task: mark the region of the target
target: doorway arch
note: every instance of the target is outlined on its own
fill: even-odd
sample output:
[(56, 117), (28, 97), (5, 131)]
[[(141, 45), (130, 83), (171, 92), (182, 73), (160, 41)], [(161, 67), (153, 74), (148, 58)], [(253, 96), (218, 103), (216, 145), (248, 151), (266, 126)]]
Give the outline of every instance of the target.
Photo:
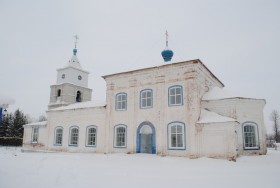
[[(155, 129), (152, 123), (148, 121), (144, 121), (138, 126), (137, 130), (136, 153), (149, 153), (156, 154), (155, 134)], [(142, 149), (144, 148), (142, 147), (147, 146), (148, 148), (146, 148), (147, 150)], [(150, 146), (149, 145), (151, 144), (151, 148), (149, 148)], [(146, 140), (143, 140), (144, 139)], [(146, 144), (148, 145), (145, 145)]]

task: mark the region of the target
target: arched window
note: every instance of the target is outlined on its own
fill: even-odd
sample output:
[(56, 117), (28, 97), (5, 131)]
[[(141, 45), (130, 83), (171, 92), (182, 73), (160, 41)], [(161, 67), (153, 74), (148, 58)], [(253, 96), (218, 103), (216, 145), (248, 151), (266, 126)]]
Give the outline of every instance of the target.
[(60, 97), (61, 95), (61, 89), (58, 89), (57, 93), (57, 97)]
[(57, 127), (55, 130), (55, 136), (54, 140), (55, 138), (54, 143), (56, 145), (62, 145), (63, 132), (63, 128), (61, 127)]
[(244, 149), (259, 149), (258, 138), (258, 127), (256, 123), (252, 122), (246, 122), (244, 123), (243, 124), (243, 135)]
[(72, 146), (77, 146), (78, 144), (79, 131), (78, 127), (71, 127), (70, 130), (70, 140), (69, 145)]
[(142, 90), (140, 93), (140, 108), (151, 108), (152, 106), (153, 99), (152, 90), (150, 89), (145, 89), (147, 90)]
[(127, 129), (126, 125), (117, 125), (116, 127), (115, 125), (114, 135), (115, 139), (114, 140), (114, 147), (116, 147), (125, 148), (126, 146), (126, 129)]
[(39, 127), (32, 127), (32, 134), (31, 139), (31, 143), (38, 143), (39, 129)]
[(76, 98), (76, 102), (81, 102), (82, 100), (81, 96), (81, 92), (79, 91), (77, 91)]
[(180, 86), (176, 85), (178, 86), (173, 86), (169, 87), (168, 92), (169, 100), (168, 98), (169, 104), (169, 106), (179, 105), (183, 105), (183, 93), (182, 86)]
[(127, 94), (125, 93), (118, 93), (117, 95), (116, 93), (115, 109), (118, 110), (126, 110), (127, 104)]
[(98, 129), (94, 126), (90, 126), (88, 127), (87, 128), (87, 135), (86, 142), (86, 146), (96, 146), (97, 130)]
[(186, 148), (185, 143), (185, 127), (184, 123), (178, 122), (173, 122), (167, 125), (168, 129), (167, 131), (168, 133), (168, 145), (169, 149), (182, 150)]
[(57, 91), (57, 95), (56, 99), (59, 103), (61, 100), (61, 89), (58, 89)]

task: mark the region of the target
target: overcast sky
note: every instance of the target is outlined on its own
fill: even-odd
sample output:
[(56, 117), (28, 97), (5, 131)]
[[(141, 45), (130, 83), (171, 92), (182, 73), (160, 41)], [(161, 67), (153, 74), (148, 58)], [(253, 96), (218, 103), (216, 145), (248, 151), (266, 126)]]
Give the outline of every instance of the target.
[(271, 124), (268, 117), (273, 109), (280, 111), (280, 78), (279, 74), (280, 64), (279, 60), (280, 50), (280, 0), (274, 0), (219, 0), (206, 0), (202, 1), (174, 0), (167, 1), (161, 0), (94, 1), (54, 0), (43, 1), (33, 0), (0, 0), (0, 93), (8, 95), (16, 100), (16, 104), (9, 107), (10, 113), (18, 108), (36, 119), (47, 110), (50, 92), (50, 86), (56, 82), (56, 69), (64, 66), (67, 61), (71, 58), (74, 45), (74, 35), (78, 34), (80, 39), (77, 46), (78, 50), (78, 57), (83, 68), (91, 73), (89, 77), (89, 88), (93, 88), (93, 99), (105, 100), (105, 81), (100, 77), (103, 75), (157, 65), (164, 64), (160, 54), (165, 46), (165, 30), (168, 30), (170, 37), (169, 46), (175, 53), (174, 60), (180, 61), (199, 58), (225, 85), (230, 90), (249, 94), (253, 97), (266, 99), (265, 116), (266, 127), (270, 130)]

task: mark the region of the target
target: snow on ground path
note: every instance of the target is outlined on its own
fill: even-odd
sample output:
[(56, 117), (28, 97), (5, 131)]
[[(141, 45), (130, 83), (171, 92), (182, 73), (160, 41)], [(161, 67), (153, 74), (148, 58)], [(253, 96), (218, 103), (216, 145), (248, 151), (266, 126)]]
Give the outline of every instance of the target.
[(243, 156), (238, 158), (237, 162), (232, 162), (225, 160), (204, 158), (198, 159), (191, 159), (180, 157), (162, 157), (154, 155), (142, 154), (109, 154), (111, 155), (95, 154), (61, 153), (21, 153), (19, 148), (12, 148), (0, 147), (0, 188), (31, 188), (35, 187), (46, 188), (82, 188), (86, 187), (99, 188), (117, 187), (126, 188), (131, 187), (135, 188), (146, 187), (161, 188), (170, 187), (174, 188), (181, 187), (198, 187), (217, 188), (221, 187), (232, 188), (252, 187), (256, 188), (271, 187), (279, 187), (280, 161), (280, 151), (269, 150), (268, 155), (264, 156)]

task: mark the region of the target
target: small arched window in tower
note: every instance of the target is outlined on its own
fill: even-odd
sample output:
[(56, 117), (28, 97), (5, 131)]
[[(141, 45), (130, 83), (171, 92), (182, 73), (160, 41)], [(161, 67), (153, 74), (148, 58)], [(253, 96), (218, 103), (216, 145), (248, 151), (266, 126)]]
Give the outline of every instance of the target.
[(81, 92), (79, 91), (77, 91), (76, 100), (76, 102), (81, 102), (82, 101), (81, 96)]
[(57, 93), (56, 101), (59, 102), (61, 101), (61, 89), (59, 89), (58, 88)]

